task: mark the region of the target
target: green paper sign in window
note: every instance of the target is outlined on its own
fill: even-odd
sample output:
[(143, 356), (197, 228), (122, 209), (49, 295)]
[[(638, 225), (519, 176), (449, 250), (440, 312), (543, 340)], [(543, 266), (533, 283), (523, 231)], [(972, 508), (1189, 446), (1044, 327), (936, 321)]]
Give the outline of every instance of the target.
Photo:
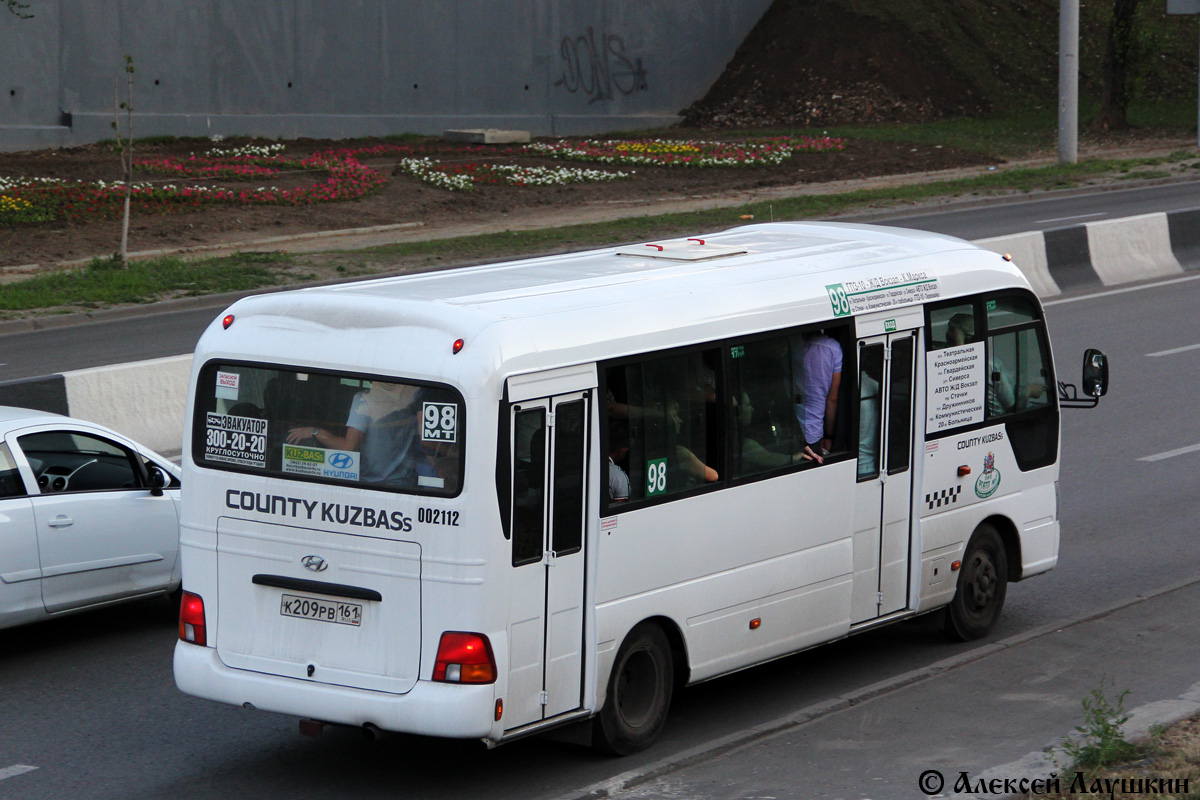
[(646, 471), (647, 481), (646, 496), (651, 497), (664, 494), (666, 490), (667, 482), (667, 458), (648, 460)]

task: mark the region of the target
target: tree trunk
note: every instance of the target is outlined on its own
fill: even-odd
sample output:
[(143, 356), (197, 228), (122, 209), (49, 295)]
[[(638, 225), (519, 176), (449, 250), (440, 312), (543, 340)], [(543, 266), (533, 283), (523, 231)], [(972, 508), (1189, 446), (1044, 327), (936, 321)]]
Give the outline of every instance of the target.
[(1102, 67), (1101, 111), (1096, 125), (1103, 130), (1115, 130), (1129, 127), (1127, 116), (1129, 102), (1128, 83), (1129, 67), (1133, 56), (1135, 16), (1141, 0), (1114, 0), (1112, 16), (1110, 23), (1106, 50)]

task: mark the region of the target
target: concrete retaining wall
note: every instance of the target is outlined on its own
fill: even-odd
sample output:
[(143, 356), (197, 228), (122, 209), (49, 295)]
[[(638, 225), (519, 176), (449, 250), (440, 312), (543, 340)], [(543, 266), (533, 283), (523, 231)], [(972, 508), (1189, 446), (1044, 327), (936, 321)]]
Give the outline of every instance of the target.
[[(1200, 270), (1200, 209), (1096, 222), (1056, 230), (1021, 233), (977, 241), (979, 245), (999, 253), (1008, 253), (1028, 277), (1036, 292), (1044, 298), (1079, 289), (1094, 288)], [(70, 372), (22, 381), (0, 383), (0, 404), (23, 406), (68, 414), (103, 424), (169, 456), (181, 451), (184, 413), (192, 357), (187, 355)]]
[(37, 0), (28, 4), (31, 20), (0, 12), (0, 150), (40, 149), (113, 139), (115, 78), (125, 98), (124, 55), (132, 56), (134, 67), (134, 135), (350, 138), (405, 133), (441, 134), (445, 129), (486, 127), (529, 130), (535, 135), (571, 135), (669, 125), (713, 84), (772, 0), (685, 0), (599, 0), (582, 4), (563, 0), (512, 0), (501, 5), (485, 0), (342, 0)]

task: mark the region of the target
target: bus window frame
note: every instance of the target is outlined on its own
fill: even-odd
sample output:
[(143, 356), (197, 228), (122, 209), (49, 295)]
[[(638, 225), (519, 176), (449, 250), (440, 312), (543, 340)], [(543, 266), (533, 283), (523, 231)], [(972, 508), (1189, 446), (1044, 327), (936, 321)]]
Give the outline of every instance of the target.
[[(214, 357), (205, 362), (197, 373), (197, 390), (193, 399), (193, 419), (191, 429), (188, 433), (191, 458), (196, 467), (213, 471), (316, 484), (343, 487), (437, 500), (447, 500), (459, 497), (462, 493), (466, 474), (468, 410), (463, 392), (452, 384), (373, 373), (343, 371), (285, 363), (229, 359)], [(220, 462), (212, 462), (202, 457), (204, 439), (200, 423), (207, 412), (199, 389), (206, 375), (215, 380), (215, 370), (223, 366), (234, 367), (243, 366), (248, 368), (280, 372), (291, 372), (387, 383), (395, 383), (446, 390), (454, 395), (459, 408), (458, 424), (459, 452), (456, 489), (452, 494), (433, 490), (423, 491), (340, 479), (270, 471)]]

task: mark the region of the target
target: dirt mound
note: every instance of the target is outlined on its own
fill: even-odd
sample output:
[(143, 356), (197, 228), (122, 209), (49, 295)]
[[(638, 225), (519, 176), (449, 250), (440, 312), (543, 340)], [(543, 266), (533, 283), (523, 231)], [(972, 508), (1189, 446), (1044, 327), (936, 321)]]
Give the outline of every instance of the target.
[[(986, 11), (985, 4), (969, 1), (957, 8), (915, 0), (899, 4), (849, 0), (776, 0), (745, 41), (709, 94), (682, 112), (687, 125), (720, 127), (845, 125), (863, 122), (921, 122), (953, 115), (979, 114), (992, 109), (999, 86), (995, 80), (979, 79), (977, 60), (988, 60), (995, 43), (973, 28), (972, 20)], [(1032, 12), (1045, 3), (1016, 0), (1002, 11), (1007, 18), (1017, 6), (1033, 6), (1016, 10), (1042, 34), (1046, 20)], [(1004, 77), (1000, 59), (991, 64), (996, 79), (1013, 81), (1017, 76)], [(960, 43), (974, 44), (964, 50)], [(996, 19), (996, 29), (1005, 23)]]
[[(731, 128), (770, 126), (810, 127), (877, 122), (916, 122), (1005, 110), (1054, 109), (1057, 95), (1058, 3), (1051, 0), (817, 0), (775, 0), (706, 96), (682, 112), (685, 126)], [(1137, 42), (1130, 74), (1132, 92), (1143, 100), (1173, 99), (1194, 102), (1196, 58), (1194, 20), (1165, 14), (1165, 3), (1141, 3), (1135, 25)], [(1082, 100), (1099, 98), (1101, 68), (1112, 2), (1099, 2), (1081, 6), (1080, 75)]]
[(779, 0), (768, 10), (707, 96), (682, 113), (688, 125), (708, 127), (812, 126), (869, 122), (918, 122), (952, 114), (969, 114), (988, 110), (972, 82), (934, 52), (917, 52), (920, 47), (900, 26), (857, 13), (844, 5)]

